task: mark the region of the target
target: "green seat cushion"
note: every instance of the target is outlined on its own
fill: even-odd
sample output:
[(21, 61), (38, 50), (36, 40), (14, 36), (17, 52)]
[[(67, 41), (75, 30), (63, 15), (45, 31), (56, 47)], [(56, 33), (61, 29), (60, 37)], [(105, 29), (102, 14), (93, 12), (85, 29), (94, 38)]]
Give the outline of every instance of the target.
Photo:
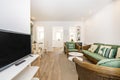
[(82, 50), (84, 54), (88, 55), (97, 60), (98, 61), (99, 61), (103, 59), (107, 59), (107, 58), (100, 55), (99, 54), (90, 52), (86, 50)]
[(96, 64), (98, 65), (105, 66), (109, 67), (120, 68), (120, 59), (104, 59), (100, 61)]
[(67, 48), (70, 49), (75, 49), (75, 43), (73, 42), (66, 42)]
[(69, 52), (78, 52), (78, 49), (68, 49)]

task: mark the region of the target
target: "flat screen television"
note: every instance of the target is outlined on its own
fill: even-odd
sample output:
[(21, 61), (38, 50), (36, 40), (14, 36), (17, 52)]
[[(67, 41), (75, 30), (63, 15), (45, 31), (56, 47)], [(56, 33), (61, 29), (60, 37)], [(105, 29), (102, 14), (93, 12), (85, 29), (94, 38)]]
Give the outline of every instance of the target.
[(30, 54), (31, 54), (31, 38), (30, 34), (26, 34), (14, 32), (4, 30), (0, 30), (0, 71), (1, 71), (9, 67), (17, 62), (21, 60), (26, 56)]

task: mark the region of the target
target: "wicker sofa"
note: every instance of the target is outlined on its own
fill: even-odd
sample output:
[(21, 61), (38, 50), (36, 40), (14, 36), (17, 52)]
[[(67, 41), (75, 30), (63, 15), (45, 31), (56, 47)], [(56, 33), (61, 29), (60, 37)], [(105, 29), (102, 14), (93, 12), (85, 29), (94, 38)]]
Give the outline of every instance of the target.
[[(89, 45), (81, 47), (83, 48), (83, 53), (86, 58), (92, 62), (90, 63), (85, 61), (81, 61), (76, 58), (73, 59), (74, 63), (75, 61), (76, 68), (78, 75), (78, 80), (120, 80), (120, 60), (119, 58), (117, 59), (113, 58), (115, 59), (109, 59), (98, 54), (89, 52), (88, 49), (91, 45)], [(118, 49), (120, 46), (118, 45), (103, 44), (99, 43), (93, 43), (100, 46), (99, 47), (102, 45), (107, 45), (112, 46), (112, 48)], [(100, 65), (97, 64), (102, 62), (104, 62), (104, 64)], [(104, 61), (108, 61), (110, 63), (108, 63)], [(114, 63), (114, 61), (117, 61), (117, 63)], [(96, 52), (98, 52), (98, 49), (100, 48), (98, 48)], [(117, 64), (118, 67), (115, 66)], [(116, 67), (110, 67), (113, 66), (114, 66)], [(107, 66), (108, 65), (109, 65), (111, 66)], [(117, 51), (116, 52), (117, 54)]]
[(76, 65), (76, 69), (78, 74), (78, 80), (120, 80), (120, 68), (116, 68), (101, 66), (97, 65), (86, 62), (79, 61), (77, 58), (74, 58), (73, 61), (74, 61)]

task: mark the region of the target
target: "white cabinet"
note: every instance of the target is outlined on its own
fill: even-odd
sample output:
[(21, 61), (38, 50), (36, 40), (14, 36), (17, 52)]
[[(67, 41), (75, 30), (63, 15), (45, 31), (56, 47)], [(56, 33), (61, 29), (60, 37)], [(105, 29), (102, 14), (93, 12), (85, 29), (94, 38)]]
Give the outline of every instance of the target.
[(17, 66), (14, 65), (6, 69), (1, 72), (0, 73), (0, 80), (24, 80), (22, 79), (27, 80), (31, 80), (38, 70), (40, 68), (37, 66), (31, 66), (31, 63), (36, 60), (39, 56), (40, 55), (34, 55), (33, 53), (32, 57), (30, 56), (26, 58), (25, 57), (25, 62), (24, 62)]

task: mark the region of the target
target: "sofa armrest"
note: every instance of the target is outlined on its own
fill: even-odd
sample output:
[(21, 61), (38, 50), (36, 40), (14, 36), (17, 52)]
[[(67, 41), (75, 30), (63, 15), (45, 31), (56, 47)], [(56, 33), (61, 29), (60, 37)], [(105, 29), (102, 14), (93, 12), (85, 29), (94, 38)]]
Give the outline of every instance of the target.
[(102, 66), (97, 65), (82, 61), (80, 61), (76, 58), (74, 58), (73, 61), (74, 61), (76, 65), (76, 69), (78, 74), (79, 80), (120, 80), (120, 68), (114, 68)]
[(84, 45), (86, 46), (82, 46), (83, 51), (84, 50), (88, 50), (89, 49), (91, 45)]
[(79, 52), (82, 52), (80, 51), (82, 47), (83, 46), (81, 46), (77, 43), (75, 43), (75, 48), (78, 49)]

